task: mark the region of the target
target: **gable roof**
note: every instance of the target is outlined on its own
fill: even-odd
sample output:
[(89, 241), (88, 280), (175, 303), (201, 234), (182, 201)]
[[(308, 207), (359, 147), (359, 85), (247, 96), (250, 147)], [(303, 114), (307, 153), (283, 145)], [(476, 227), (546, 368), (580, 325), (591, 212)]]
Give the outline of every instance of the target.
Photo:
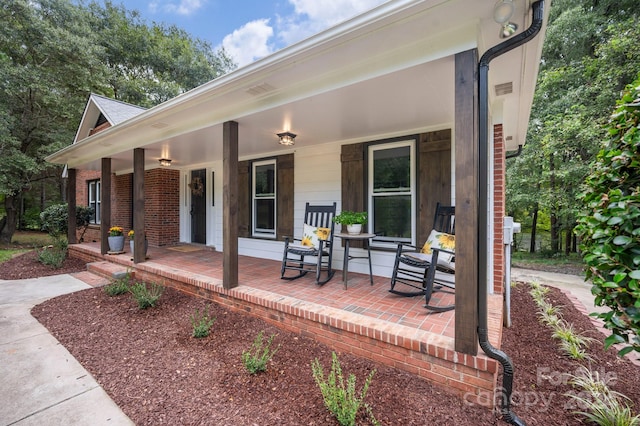
[(90, 94), (77, 132), (73, 142), (73, 144), (90, 136), (92, 130), (106, 120), (111, 126), (115, 126), (142, 113), (148, 109), (96, 94)]

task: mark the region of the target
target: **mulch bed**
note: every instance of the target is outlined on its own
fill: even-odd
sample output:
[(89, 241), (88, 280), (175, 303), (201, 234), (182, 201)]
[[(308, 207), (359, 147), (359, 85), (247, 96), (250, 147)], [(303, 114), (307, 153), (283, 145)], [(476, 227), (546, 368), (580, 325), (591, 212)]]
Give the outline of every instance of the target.
[(86, 262), (74, 257), (67, 257), (63, 263), (62, 267), (57, 269), (43, 264), (38, 261), (38, 252), (33, 250), (17, 256), (9, 260), (2, 263), (0, 267), (0, 279), (7, 280), (12, 280), (32, 278), (84, 271), (86, 270)]
[[(98, 287), (51, 299), (35, 307), (32, 313), (94, 376), (114, 400), (136, 424), (231, 425), (326, 425), (337, 424), (324, 407), (321, 395), (311, 375), (311, 362), (317, 357), (327, 372), (331, 361), (331, 349), (310, 339), (281, 330), (260, 320), (169, 289), (165, 291), (157, 308), (139, 310), (129, 294), (110, 298)], [(512, 327), (504, 330), (502, 348), (511, 358), (515, 367), (513, 410), (527, 425), (580, 425), (580, 419), (573, 413), (578, 407), (566, 393), (577, 391), (568, 384), (567, 374), (575, 374), (580, 364), (562, 355), (549, 330), (538, 322), (535, 305), (528, 293), (528, 286), (520, 284), (512, 290)], [(445, 425), (506, 424), (486, 408), (469, 405), (440, 388), (410, 374), (341, 352), (339, 357), (345, 375), (356, 374), (358, 390), (371, 370), (376, 370), (366, 401), (382, 425)], [(613, 350), (602, 352), (602, 337), (588, 318), (577, 310), (562, 292), (552, 288), (547, 297), (562, 308), (562, 317), (574, 325), (577, 331), (597, 339), (590, 345), (591, 369), (608, 378), (610, 386), (626, 395), (636, 402), (640, 401), (640, 369), (628, 361), (617, 358)], [(241, 353), (249, 348), (259, 331), (275, 335), (274, 344), (281, 346), (264, 374), (249, 375), (242, 364)], [(191, 314), (207, 307), (216, 320), (210, 336), (203, 339), (192, 338)], [(364, 410), (358, 417), (358, 424), (371, 424)]]

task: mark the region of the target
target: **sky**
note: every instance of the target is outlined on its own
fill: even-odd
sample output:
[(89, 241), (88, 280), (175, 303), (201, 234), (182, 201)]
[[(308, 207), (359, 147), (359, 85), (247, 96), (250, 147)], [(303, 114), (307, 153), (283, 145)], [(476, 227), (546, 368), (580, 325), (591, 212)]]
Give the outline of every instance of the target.
[(113, 0), (114, 5), (120, 3), (128, 10), (137, 10), (144, 21), (148, 24), (152, 22), (174, 24), (195, 37), (208, 41), (215, 50), (223, 46), (238, 65), (242, 66), (308, 37), (386, 2), (388, 0)]

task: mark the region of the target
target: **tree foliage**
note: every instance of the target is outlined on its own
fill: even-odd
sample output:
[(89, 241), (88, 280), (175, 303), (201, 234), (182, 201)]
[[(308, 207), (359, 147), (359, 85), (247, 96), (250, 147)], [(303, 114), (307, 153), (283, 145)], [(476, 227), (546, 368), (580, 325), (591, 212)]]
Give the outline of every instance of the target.
[(563, 231), (567, 239), (564, 247), (567, 252), (570, 248), (571, 238), (579, 205), (575, 200), (581, 184), (589, 172), (589, 164), (599, 150), (599, 142), (604, 136), (602, 126), (625, 84), (633, 79), (640, 68), (640, 12), (634, 0), (613, 1), (557, 0), (552, 3), (549, 22), (543, 49), (542, 60), (527, 137), (527, 142), (520, 157), (508, 161), (507, 178), (507, 211), (526, 224), (526, 217), (541, 209), (551, 218), (551, 250), (558, 253), (562, 246), (560, 235)]
[[(191, 37), (184, 31), (174, 26), (146, 25), (136, 12), (129, 12), (108, 2), (103, 6), (96, 2), (87, 6), (63, 0), (13, 0), (0, 3), (0, 119), (0, 199), (4, 199), (6, 225), (0, 231), (0, 240), (9, 243), (16, 228), (18, 214), (26, 194), (37, 189), (34, 183), (41, 180), (61, 180), (61, 167), (44, 162), (45, 157), (71, 143), (88, 97), (92, 92), (142, 106), (153, 106), (221, 75), (235, 66), (224, 51), (214, 52), (208, 43)], [(61, 201), (58, 192), (51, 200), (41, 202), (41, 207)]]
[(587, 190), (579, 197), (588, 209), (580, 216), (577, 231), (583, 239), (582, 249), (584, 261), (588, 266), (587, 277), (593, 280), (592, 292), (597, 306), (606, 306), (611, 310), (598, 315), (613, 334), (604, 341), (608, 345), (621, 342), (625, 347), (620, 351), (621, 355), (634, 350), (640, 352), (640, 75), (625, 91), (607, 127), (609, 137), (592, 166), (593, 170), (586, 180)]

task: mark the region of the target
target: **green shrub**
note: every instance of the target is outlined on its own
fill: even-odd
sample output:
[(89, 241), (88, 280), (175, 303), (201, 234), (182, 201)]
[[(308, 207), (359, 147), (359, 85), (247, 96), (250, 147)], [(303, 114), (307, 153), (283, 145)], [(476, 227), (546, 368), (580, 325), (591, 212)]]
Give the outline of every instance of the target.
[(130, 291), (130, 286), (131, 276), (128, 271), (125, 276), (117, 279), (112, 280), (110, 284), (106, 285), (104, 288), (105, 293), (110, 296), (115, 296), (119, 295), (124, 294)]
[(143, 282), (138, 282), (131, 286), (129, 290), (138, 304), (139, 309), (146, 309), (150, 307), (155, 307), (164, 290), (163, 286), (153, 283), (149, 286)]
[(259, 372), (266, 371), (267, 364), (279, 350), (280, 345), (274, 349), (270, 349), (275, 335), (271, 335), (265, 344), (263, 337), (263, 331), (260, 331), (254, 341), (251, 347), (248, 351), (243, 351), (242, 356), (242, 361), (247, 371), (251, 374), (255, 374)]
[[(53, 236), (66, 235), (68, 228), (68, 204), (57, 204), (47, 207), (40, 215), (40, 221), (43, 230)], [(83, 235), (90, 222), (90, 220), (94, 212), (92, 208), (83, 206), (76, 206), (76, 226), (83, 230)]]
[(33, 207), (27, 209), (24, 213), (22, 217), (21, 229), (37, 231), (41, 230), (42, 226), (40, 218), (40, 212), (39, 208)]
[(609, 137), (591, 167), (592, 173), (586, 178), (586, 189), (578, 198), (583, 204), (584, 210), (578, 217), (576, 232), (582, 240), (581, 248), (584, 262), (588, 265), (586, 278), (592, 280), (596, 306), (607, 306), (609, 311), (598, 314), (612, 334), (605, 339), (605, 347), (620, 343), (624, 347), (618, 352), (621, 356), (632, 351), (640, 351), (640, 115), (640, 77), (625, 89), (607, 127)]
[(356, 383), (356, 375), (350, 374), (345, 384), (340, 363), (335, 352), (332, 352), (332, 363), (331, 370), (325, 380), (323, 368), (317, 358), (312, 363), (312, 372), (316, 383), (319, 387), (321, 391), (325, 405), (330, 412), (336, 417), (340, 425), (347, 426), (355, 425), (357, 414), (361, 407), (365, 408), (369, 414), (372, 422), (378, 424), (372, 413), (370, 405), (363, 403), (372, 379), (376, 370), (371, 371), (365, 382), (361, 391), (358, 396), (355, 389)]
[(38, 251), (38, 259), (40, 263), (53, 267), (55, 269), (61, 268), (67, 256), (68, 246), (66, 239), (54, 236), (52, 245), (44, 248)]
[(193, 329), (192, 337), (199, 338), (203, 338), (208, 336), (211, 328), (215, 322), (215, 318), (210, 317), (208, 312), (208, 308), (205, 307), (202, 313), (202, 315), (196, 307), (195, 313), (191, 317), (191, 321)]

